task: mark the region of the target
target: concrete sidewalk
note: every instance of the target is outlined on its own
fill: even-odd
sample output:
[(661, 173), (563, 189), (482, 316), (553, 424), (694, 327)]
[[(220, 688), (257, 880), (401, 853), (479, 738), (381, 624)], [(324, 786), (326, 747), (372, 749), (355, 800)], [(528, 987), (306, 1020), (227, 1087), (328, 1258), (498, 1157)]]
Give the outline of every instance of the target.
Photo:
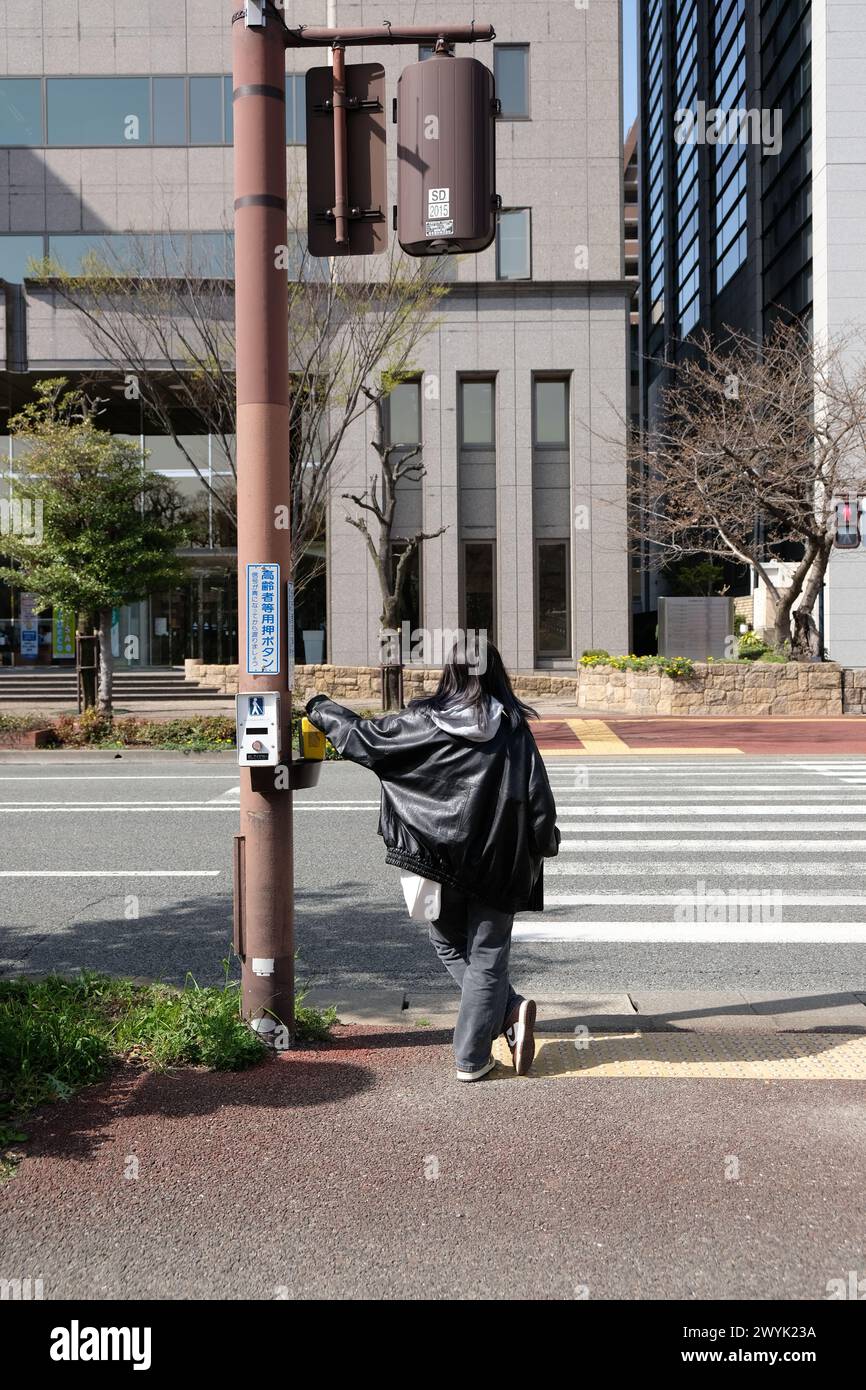
[[(702, 1041), (746, 1064), (785, 1056), (791, 1039), (779, 1034), (645, 1034), (642, 1047), (655, 1055), (655, 1072), (618, 1072), (620, 1053), (634, 1041), (603, 1033), (589, 1045), (589, 1065), (578, 1075), (554, 1071), (519, 1079), (503, 1065), (472, 1086), (454, 1081), (449, 1034), (427, 1026), (340, 1026), (329, 1045), (289, 1052), (245, 1073), (156, 1075), (124, 1067), (109, 1081), (44, 1109), (27, 1127), (31, 1138), (17, 1176), (0, 1187), (1, 1275), (43, 1279), (45, 1299), (673, 1299), (826, 1299), (830, 1284), (864, 1268), (861, 1177), (866, 1159), (866, 1109), (862, 1082), (801, 1073), (800, 1079), (732, 1072), (711, 1075), (671, 1061), (673, 1048)], [(849, 1047), (849, 1038), (813, 1033), (795, 1038), (815, 1056)]]

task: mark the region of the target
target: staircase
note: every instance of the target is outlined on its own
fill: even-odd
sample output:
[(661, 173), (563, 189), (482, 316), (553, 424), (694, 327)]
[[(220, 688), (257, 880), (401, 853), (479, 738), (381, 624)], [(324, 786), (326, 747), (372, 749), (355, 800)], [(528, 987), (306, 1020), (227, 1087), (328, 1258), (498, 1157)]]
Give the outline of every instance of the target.
[[(113, 681), (113, 701), (119, 707), (134, 701), (201, 701), (226, 698), (215, 688), (186, 681), (183, 668), (137, 670), (115, 669)], [(40, 667), (0, 667), (0, 705), (15, 703), (64, 705), (77, 706), (77, 686), (74, 668)]]

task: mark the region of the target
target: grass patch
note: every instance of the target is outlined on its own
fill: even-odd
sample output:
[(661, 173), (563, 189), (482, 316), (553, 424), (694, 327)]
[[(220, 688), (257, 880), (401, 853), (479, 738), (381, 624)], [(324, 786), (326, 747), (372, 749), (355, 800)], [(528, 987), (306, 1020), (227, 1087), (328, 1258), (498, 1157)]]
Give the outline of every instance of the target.
[[(15, 1146), (26, 1140), (26, 1117), (37, 1105), (71, 1096), (77, 1089), (105, 1078), (115, 1063), (132, 1057), (156, 1072), (183, 1066), (199, 1066), (214, 1071), (238, 1071), (256, 1064), (268, 1053), (240, 1016), (240, 982), (228, 979), (230, 961), (226, 959), (223, 985), (202, 988), (189, 976), (183, 990), (162, 983), (144, 984), (87, 971), (72, 979), (56, 976), (0, 981), (0, 1177), (15, 1169)], [(295, 1003), (296, 1043), (326, 1041), (337, 1015), (334, 1009), (321, 1012), (304, 1005), (304, 988), (299, 989)]]
[[(219, 715), (192, 716), (165, 720), (148, 719), (138, 716), (104, 716), (94, 708), (83, 713), (48, 717), (0, 715), (0, 737), (4, 733), (16, 734), (38, 729), (52, 730), (54, 747), (108, 749), (143, 748), (180, 750), (185, 752), (230, 751), (236, 749), (236, 730), (234, 717)], [(302, 712), (296, 712), (292, 720), (292, 747), (299, 753)], [(327, 760), (338, 760), (340, 756), (328, 741), (325, 755)]]

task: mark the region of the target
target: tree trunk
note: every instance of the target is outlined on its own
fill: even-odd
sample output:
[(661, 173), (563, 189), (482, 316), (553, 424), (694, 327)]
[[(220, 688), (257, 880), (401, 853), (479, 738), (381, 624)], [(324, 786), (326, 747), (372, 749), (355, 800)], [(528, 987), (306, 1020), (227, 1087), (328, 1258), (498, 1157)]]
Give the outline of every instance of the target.
[[(402, 652), (402, 641), (398, 645), (399, 659), (397, 663), (389, 662), (382, 663), (381, 682), (383, 709), (387, 711), (398, 710), (403, 707)], [(400, 632), (397, 605), (392, 599), (384, 602), (381, 622), (383, 630)]]
[(792, 642), (792, 655), (795, 659), (815, 661), (822, 659), (822, 654), (819, 649), (819, 634), (811, 612), (805, 610), (802, 604), (793, 614), (794, 632)]
[(99, 713), (110, 717), (112, 713), (113, 681), (113, 659), (111, 645), (112, 609), (100, 609), (99, 622), (99, 649), (100, 655), (98, 701)]
[(803, 588), (800, 605), (793, 613), (794, 632), (792, 642), (792, 655), (799, 660), (817, 661), (823, 659), (824, 654), (821, 649), (820, 635), (813, 617), (814, 607), (822, 588), (830, 554), (830, 545), (825, 543), (818, 551), (809, 572)]
[[(97, 675), (94, 669), (77, 669), (76, 673), (80, 681), (81, 695), (81, 703), (84, 711), (95, 707), (97, 699)], [(93, 636), (95, 631), (95, 618), (93, 613), (87, 612), (78, 615), (78, 622), (77, 633), (82, 636)]]

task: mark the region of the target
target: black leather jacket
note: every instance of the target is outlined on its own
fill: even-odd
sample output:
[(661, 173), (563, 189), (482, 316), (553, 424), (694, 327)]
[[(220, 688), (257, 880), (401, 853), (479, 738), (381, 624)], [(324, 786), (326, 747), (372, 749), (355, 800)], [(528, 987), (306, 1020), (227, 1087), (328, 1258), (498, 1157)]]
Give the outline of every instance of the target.
[(324, 696), (316, 696), (306, 707), (311, 722), (325, 734), (342, 756), (372, 770), (382, 782), (379, 833), (387, 844), (386, 862), (455, 888), (507, 913), (543, 910), (542, 858), (556, 856), (559, 842), (554, 799), (543, 762), (526, 722), (511, 723), (504, 713), (497, 733), (488, 742), (475, 742), (446, 732), (435, 725), (426, 707), (409, 708), (374, 720), (363, 718)]

